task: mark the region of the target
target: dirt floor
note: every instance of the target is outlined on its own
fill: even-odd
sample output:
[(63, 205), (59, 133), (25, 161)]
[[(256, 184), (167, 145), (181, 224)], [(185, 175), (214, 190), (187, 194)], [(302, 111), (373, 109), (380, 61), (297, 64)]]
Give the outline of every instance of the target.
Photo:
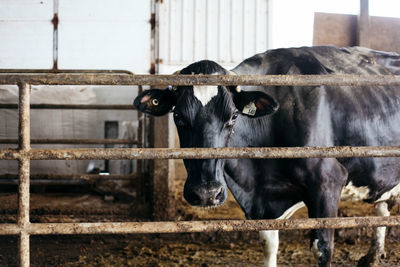
[[(262, 248), (259, 242), (258, 233), (254, 232), (246, 233), (230, 233), (161, 234), (143, 235), (83, 235), (31, 236), (31, 266), (263, 266)], [(107, 183), (91, 194), (73, 193), (31, 193), (31, 222), (74, 222), (145, 221), (150, 219), (151, 211), (147, 205), (137, 205), (121, 191), (114, 196), (102, 187), (115, 188)], [(243, 213), (231, 195), (223, 205), (216, 209), (201, 209), (192, 207), (183, 200), (183, 186), (186, 175), (181, 161), (176, 161), (176, 177), (172, 193), (176, 203), (176, 220), (233, 219), (244, 219)], [(356, 266), (357, 262), (368, 250), (372, 234), (372, 229), (343, 229), (335, 232), (335, 250), (333, 266)], [(309, 248), (308, 231), (280, 231), (280, 245), (278, 259), (278, 266), (315, 266), (315, 261)], [(386, 257), (380, 266), (400, 266), (400, 227), (387, 229)], [(18, 237), (14, 236), (0, 236), (0, 266), (17, 266)], [(0, 193), (0, 223), (16, 223), (17, 194)], [(340, 205), (339, 216), (345, 217), (354, 216), (374, 216), (373, 205), (360, 202), (347, 202)], [(295, 214), (294, 218), (307, 218), (307, 210), (304, 208)], [(391, 215), (399, 215), (397, 207), (393, 207)]]
[[(184, 235), (153, 235), (139, 236), (135, 235), (89, 236), (31, 236), (31, 266), (263, 266), (263, 257), (261, 247), (255, 235), (245, 235), (233, 242), (232, 237), (222, 234), (212, 237), (206, 234)], [(285, 233), (281, 239), (278, 260), (278, 266), (312, 266), (315, 261), (308, 247), (308, 240), (297, 235), (295, 240)], [(363, 242), (349, 243), (336, 243), (333, 266), (355, 266), (358, 260), (368, 249), (368, 244)], [(17, 266), (17, 237), (0, 237), (0, 266)], [(400, 243), (390, 239), (387, 244), (387, 257), (380, 266), (400, 266)], [(241, 236), (236, 234), (235, 239)]]
[[(263, 266), (263, 256), (257, 233), (197, 233), (195, 234), (173, 234), (134, 235), (36, 236), (31, 236), (31, 266)], [(122, 221), (145, 220), (148, 215), (145, 211), (139, 209), (130, 203), (122, 202), (98, 195), (31, 194), (31, 222), (66, 222), (89, 221)], [(349, 229), (336, 231), (334, 266), (355, 266), (359, 258), (368, 250), (371, 234), (371, 229)], [(309, 266), (315, 262), (309, 248), (308, 231), (281, 231), (280, 247), (278, 259), (279, 266)], [(389, 228), (387, 234), (386, 257), (383, 261), (381, 266), (400, 266), (400, 228)], [(0, 236), (0, 266), (17, 266), (17, 253), (18, 239), (14, 236)], [(15, 223), (17, 198), (16, 194), (0, 194), (0, 223)], [(373, 215), (373, 209), (371, 205), (359, 202), (355, 203), (341, 203), (340, 216), (352, 216)], [(214, 218), (218, 212), (218, 210), (199, 210), (198, 215), (191, 215), (194, 219), (203, 218)], [(220, 217), (228, 218), (227, 210), (234, 204), (231, 199), (221, 211)], [(295, 217), (306, 217), (306, 209), (297, 213)], [(189, 215), (188, 211), (181, 211), (181, 219), (187, 219)], [(396, 208), (391, 212), (398, 215)]]

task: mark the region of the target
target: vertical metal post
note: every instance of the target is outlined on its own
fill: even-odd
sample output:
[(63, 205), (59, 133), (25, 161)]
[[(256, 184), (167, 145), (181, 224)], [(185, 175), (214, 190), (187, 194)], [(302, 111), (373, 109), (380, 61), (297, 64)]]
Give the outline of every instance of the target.
[[(30, 182), (30, 159), (26, 156), (22, 156), (19, 160), (19, 178), (18, 201), (18, 224), (21, 229), (19, 243), (19, 254), (20, 266), (27, 267), (30, 263), (30, 251), (29, 236), (24, 229), (29, 223)], [(19, 149), (21, 153), (30, 151), (30, 85), (22, 83), (18, 84), (19, 90)]]
[[(176, 203), (174, 203), (174, 198), (173, 194), (175, 173), (174, 162), (173, 160), (153, 160), (153, 174), (152, 172), (153, 179), (152, 189), (153, 207), (153, 218), (157, 220), (173, 220), (176, 214)], [(173, 119), (171, 115), (158, 118), (154, 118), (152, 127), (153, 133), (153, 147), (169, 147), (171, 148), (175, 146), (174, 142), (175, 136)]]
[(51, 21), (53, 25), (53, 70), (58, 70), (58, 27), (59, 21), (58, 14), (59, 4), (59, 0), (54, 0), (53, 5), (54, 3), (53, 13), (54, 13), (53, 17)]
[[(117, 139), (119, 134), (119, 126), (118, 121), (105, 121), (104, 128), (104, 138), (107, 139)], [(105, 160), (104, 164), (104, 171), (108, 173), (110, 173), (110, 162), (109, 160)], [(115, 146), (113, 145), (107, 144), (106, 143), (105, 148), (112, 148)]]
[[(174, 164), (174, 160), (154, 160), (152, 166), (152, 182), (153, 218), (157, 220), (170, 220), (174, 219), (176, 212), (173, 193), (173, 180), (175, 175)], [(163, 117), (151, 119), (152, 142), (151, 147), (174, 147), (174, 141), (175, 137), (174, 126), (172, 116), (163, 116)], [(152, 28), (152, 61), (154, 64), (154, 73), (159, 73), (160, 61), (160, 47), (159, 43), (160, 39), (159, 14), (160, 5), (164, 2), (161, 1), (153, 0), (152, 7), (152, 12), (154, 15), (154, 28)]]
[(360, 12), (358, 18), (358, 45), (361, 46), (366, 47), (370, 47), (369, 32), (370, 25), (369, 10), (369, 0), (360, 0)]
[[(144, 114), (145, 113), (138, 112), (138, 119), (137, 140), (137, 148), (141, 148), (145, 147), (146, 141), (144, 132), (146, 124), (146, 118)], [(149, 189), (148, 191), (146, 188), (146, 180), (144, 176), (145, 175), (140, 175), (136, 182), (135, 180), (136, 186), (136, 190), (137, 196), (139, 200), (142, 204), (146, 202), (146, 196), (148, 196)], [(137, 162), (136, 167), (136, 173), (144, 174), (144, 164), (142, 159), (139, 159), (135, 162)], [(143, 86), (139, 84), (138, 89), (138, 94), (141, 94), (143, 91)]]

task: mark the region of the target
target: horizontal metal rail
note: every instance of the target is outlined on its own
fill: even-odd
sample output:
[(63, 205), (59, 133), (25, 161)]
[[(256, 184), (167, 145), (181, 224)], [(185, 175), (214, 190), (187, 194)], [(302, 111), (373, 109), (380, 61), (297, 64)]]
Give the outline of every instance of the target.
[[(74, 144), (78, 145), (85, 144), (137, 144), (139, 140), (123, 139), (31, 139), (31, 144)], [(18, 143), (18, 139), (0, 139), (0, 144), (16, 144)]]
[[(91, 109), (100, 110), (135, 110), (134, 106), (133, 105), (121, 104), (30, 104), (30, 108), (33, 109), (82, 109), (93, 110)], [(0, 104), (0, 109), (16, 109), (18, 108), (18, 104)]]
[[(31, 180), (86, 180), (95, 180), (99, 179), (106, 180), (104, 179), (121, 180), (129, 180), (138, 178), (140, 176), (136, 173), (132, 174), (120, 174), (122, 175), (114, 174), (105, 175), (103, 174), (31, 174), (30, 177)], [(0, 179), (16, 179), (20, 176), (17, 174), (1, 174)]]
[(0, 74), (0, 84), (11, 84), (26, 83), (34, 85), (44, 84), (47, 85), (149, 85), (153, 86), (166, 85), (229, 85), (282, 86), (295, 85), (299, 86), (324, 85), (336, 86), (340, 85), (345, 86), (368, 86), (377, 85), (400, 86), (400, 75), (129, 75), (107, 74), (52, 74)]
[(75, 69), (66, 69), (62, 70), (58, 69), (0, 69), (0, 73), (4, 74), (19, 73), (33, 73), (31, 74), (40, 73), (66, 73), (85, 74), (83, 73), (89, 74), (87, 73), (94, 74), (107, 74), (111, 73), (116, 74), (125, 74), (132, 75), (134, 74), (130, 71), (124, 70), (100, 70), (102, 69), (97, 70), (93, 70), (83, 69), (79, 70)]
[(21, 266), (29, 266), (30, 258), (29, 250), (30, 245), (29, 236), (36, 234), (89, 234), (150, 233), (173, 233), (215, 231), (252, 231), (263, 230), (337, 228), (392, 226), (400, 226), (400, 216), (387, 217), (335, 218), (284, 220), (241, 221), (161, 222), (99, 223), (48, 223), (32, 224), (29, 217), (30, 189), (30, 160), (58, 159), (63, 160), (98, 159), (185, 159), (236, 158), (317, 158), (330, 157), (334, 158), (355, 157), (400, 157), (400, 146), (384, 147), (300, 147), (278, 148), (205, 148), (167, 149), (131, 149), (122, 148), (100, 149), (31, 149), (30, 126), (30, 84), (65, 85), (187, 85), (296, 85), (300, 86), (311, 85), (352, 85), (362, 86), (381, 85), (400, 86), (400, 76), (380, 75), (361, 76), (353, 75), (293, 75), (289, 76), (277, 75), (131, 75), (109, 74), (0, 74), (0, 84), (19, 84), (19, 149), (0, 149), (0, 159), (13, 160), (19, 160), (18, 209), (17, 224), (0, 224), (0, 234), (19, 235), (19, 261)]
[(31, 149), (28, 151), (20, 151), (16, 149), (0, 149), (0, 159), (13, 160), (24, 158), (29, 158), (32, 160), (71, 160), (104, 159), (114, 160), (123, 159), (202, 159), (223, 158), (227, 159), (240, 158), (272, 159), (283, 158), (337, 158), (360, 157), (400, 157), (400, 146), (373, 146), (369, 147), (365, 146), (357, 147), (344, 146), (342, 147), (270, 147), (248, 148), (235, 148), (231, 147), (219, 148), (92, 148), (88, 149), (84, 148), (54, 149)]
[(167, 221), (159, 222), (124, 222), (102, 223), (32, 223), (28, 224), (24, 227), (20, 227), (15, 224), (1, 224), (0, 231), (0, 235), (15, 235), (23, 231), (31, 235), (75, 234), (140, 234), (163, 233), (181, 233), (204, 232), (213, 232), (222, 231), (226, 232), (237, 231), (283, 230), (301, 230), (331, 228), (337, 229), (350, 228), (389, 226), (400, 226), (400, 216), (385, 217), (363, 217), (329, 218), (290, 219), (280, 220), (223, 220), (201, 221), (183, 221), (171, 222)]

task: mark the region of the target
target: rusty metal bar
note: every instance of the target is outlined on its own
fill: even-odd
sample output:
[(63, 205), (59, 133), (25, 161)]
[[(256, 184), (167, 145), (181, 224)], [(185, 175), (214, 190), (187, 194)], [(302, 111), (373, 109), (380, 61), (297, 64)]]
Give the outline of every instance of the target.
[(108, 149), (100, 148), (48, 149), (32, 149), (28, 152), (20, 152), (15, 149), (0, 149), (0, 159), (13, 160), (29, 157), (33, 160), (75, 160), (98, 159), (110, 159), (114, 160), (125, 159), (202, 159), (223, 158), (227, 159), (238, 158), (276, 159), (277, 158), (337, 158), (360, 157), (400, 157), (400, 146), (359, 146), (357, 147), (344, 146), (340, 147), (270, 147), (248, 148), (234, 148), (230, 147), (220, 148), (110, 148)]
[(19, 162), (19, 186), (18, 193), (19, 191), (18, 200), (18, 222), (21, 226), (26, 224), (29, 223), (29, 192), (30, 182), (29, 178), (30, 166), (30, 162), (29, 158), (25, 158), (27, 159), (20, 159)]
[(53, 3), (53, 13), (54, 13), (53, 17), (51, 21), (53, 25), (53, 69), (56, 70), (58, 69), (58, 29), (59, 19), (58, 14), (59, 4), (59, 0), (54, 0)]
[(96, 70), (80, 69), (82, 70), (76, 69), (0, 69), (0, 73), (3, 74), (15, 74), (19, 73), (21, 74), (25, 74), (32, 73), (30, 74), (41, 73), (53, 73), (51, 74), (57, 73), (61, 73), (61, 74), (65, 73), (72, 74), (70, 73), (77, 74), (124, 74), (131, 75), (135, 74), (130, 71), (124, 70)]
[[(146, 125), (146, 117), (143, 112), (138, 112), (137, 114), (138, 118), (137, 139), (138, 140), (137, 147), (140, 148), (144, 148), (147, 140), (146, 135), (144, 133), (145, 128), (144, 125)], [(135, 180), (136, 188), (136, 195), (139, 201), (145, 202), (146, 196), (146, 192), (149, 190), (146, 190), (146, 181), (144, 175), (142, 175), (136, 182)], [(140, 159), (139, 158), (136, 162), (136, 172), (141, 173), (144, 171), (144, 161)], [(138, 89), (138, 94), (141, 94), (143, 91), (143, 86), (139, 84)]]
[(30, 85), (22, 83), (23, 84), (18, 84), (19, 88), (19, 124), (19, 135), (18, 139), (19, 143), (19, 149), (23, 151), (28, 151), (30, 148), (30, 106), (29, 108), (30, 100)]
[[(137, 173), (133, 173), (135, 174), (127, 174), (123, 175), (113, 174), (108, 175), (94, 174), (31, 174), (30, 176), (30, 180), (85, 180), (107, 179), (120, 180), (126, 180), (135, 179), (141, 176)], [(0, 179), (15, 179), (19, 177), (19, 175), (15, 174), (1, 174)]]
[(129, 75), (107, 74), (0, 74), (0, 84), (15, 84), (23, 82), (35, 85), (43, 84), (50, 85), (148, 85), (152, 86), (169, 85), (230, 85), (279, 86), (286, 86), (290, 85), (305, 86), (327, 85), (334, 86), (340, 85), (355, 86), (368, 86), (377, 85), (400, 86), (400, 75)]
[(25, 232), (26, 231), (22, 231), (20, 232), (19, 247), (19, 266), (22, 267), (29, 267), (30, 265), (30, 238), (29, 233)]
[[(156, 222), (133, 222), (77, 223), (31, 223), (23, 229), (28, 233), (34, 235), (74, 234), (140, 234), (163, 233), (181, 233), (204, 232), (213, 232), (222, 231), (226, 232), (239, 231), (281, 230), (301, 230), (331, 228), (337, 229), (350, 228), (389, 226), (395, 227), (400, 225), (400, 216), (380, 216), (378, 217), (359, 217), (325, 218), (295, 219), (273, 220), (226, 220), (192, 221), (180, 221), (172, 222), (168, 221)], [(11, 235), (18, 234), (22, 229), (15, 224), (0, 224), (0, 235)]]
[[(30, 222), (29, 218), (30, 188), (30, 161), (29, 154), (19, 159), (19, 178), (18, 201), (18, 213), (17, 220), (18, 226), (24, 229)], [(23, 153), (25, 152), (29, 152), (30, 148), (30, 107), (29, 109), (30, 101), (30, 85), (24, 83), (18, 84), (19, 90), (19, 142), (19, 151)], [(29, 266), (30, 262), (29, 247), (29, 234), (22, 230), (19, 237), (19, 258), (20, 266)]]
[[(30, 107), (32, 109), (88, 109), (105, 110), (103, 109), (112, 110), (135, 110), (134, 106), (132, 105), (120, 104), (31, 104)], [(16, 109), (18, 108), (18, 104), (0, 104), (0, 109)]]
[(370, 27), (369, 6), (369, 0), (360, 0), (360, 9), (358, 17), (358, 45), (361, 46), (370, 48)]
[[(123, 139), (31, 139), (31, 144), (74, 144), (78, 145), (83, 144), (137, 144), (139, 140)], [(18, 139), (0, 139), (0, 144), (14, 144), (18, 143)]]

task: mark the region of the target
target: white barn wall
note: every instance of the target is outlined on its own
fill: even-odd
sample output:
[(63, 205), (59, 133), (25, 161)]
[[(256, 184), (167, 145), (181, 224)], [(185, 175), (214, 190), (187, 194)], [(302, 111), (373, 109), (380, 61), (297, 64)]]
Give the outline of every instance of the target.
[(268, 49), (268, 0), (163, 0), (162, 3), (158, 2), (159, 35), (158, 44), (158, 56), (161, 60), (159, 67), (159, 73), (171, 73), (195, 61), (206, 59), (214, 60), (227, 67), (231, 68), (245, 59), (257, 53), (263, 52)]
[(51, 68), (53, 64), (53, 26), (50, 22), (53, 16), (53, 0), (0, 0), (0, 68)]
[[(58, 69), (123, 69), (138, 73), (149, 73), (150, 65), (150, 34), (151, 0), (136, 1), (126, 0), (92, 0), (88, 1), (66, 0), (0, 0), (0, 69), (16, 68), (39, 69), (51, 69), (53, 65), (53, 26), (51, 22), (55, 9), (59, 14), (58, 37)], [(138, 119), (136, 111), (88, 110), (31, 110), (32, 138), (104, 138), (104, 121), (133, 121)], [(57, 94), (41, 94), (41, 98), (31, 98), (36, 103), (132, 104), (134, 98), (137, 94), (137, 86), (110, 87), (104, 86), (74, 86), (65, 90), (58, 87), (45, 87), (52, 92), (61, 92)], [(59, 161), (55, 162), (41, 161), (33, 161), (32, 166), (32, 173), (82, 173), (86, 171), (87, 161)], [(16, 138), (17, 110), (0, 110), (0, 138)], [(17, 89), (7, 86), (0, 86), (0, 102), (17, 103), (16, 97), (8, 97), (10, 93), (15, 96)], [(16, 162), (0, 161), (0, 173), (16, 173), (17, 168)], [(37, 95), (39, 86), (34, 86), (34, 95)]]
[(150, 66), (150, 1), (115, 0), (111, 1), (105, 0), (59, 0), (59, 68), (62, 69), (118, 69), (129, 70), (136, 73), (148, 73)]

